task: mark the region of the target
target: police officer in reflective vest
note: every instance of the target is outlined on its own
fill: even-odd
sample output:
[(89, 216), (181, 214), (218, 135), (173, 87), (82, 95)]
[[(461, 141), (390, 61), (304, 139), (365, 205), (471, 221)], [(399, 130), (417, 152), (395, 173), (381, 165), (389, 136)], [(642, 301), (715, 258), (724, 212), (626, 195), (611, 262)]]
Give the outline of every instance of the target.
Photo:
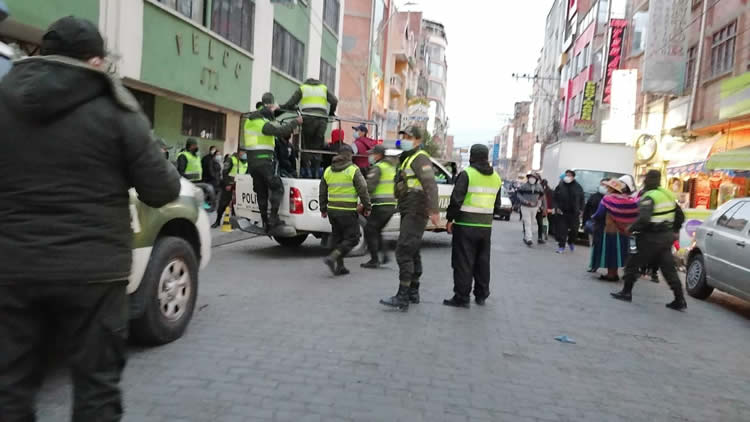
[[(292, 110), (297, 108), (305, 114), (305, 120), (302, 126), (302, 149), (323, 150), (325, 142), (325, 136), (328, 124), (328, 116), (334, 116), (338, 102), (337, 97), (330, 92), (327, 86), (317, 79), (309, 78), (295, 91), (289, 100), (281, 108), (285, 110)], [(320, 153), (302, 153), (301, 176), (305, 178), (319, 178), (322, 158)], [(321, 117), (309, 117), (310, 113)]]
[(397, 200), (400, 217), (400, 229), (396, 252), (396, 258), (399, 268), (399, 287), (396, 295), (379, 301), (384, 305), (406, 311), (411, 303), (419, 303), (420, 278), (423, 272), (420, 251), (422, 239), (428, 220), (435, 226), (439, 226), (440, 221), (437, 185), (431, 159), (422, 147), (422, 132), (420, 128), (412, 126), (399, 133), (402, 137), (401, 146), (405, 151), (401, 156), (394, 190)]
[(446, 217), (448, 221), (447, 229), (452, 235), (452, 263), (454, 283), (454, 297), (443, 301), (444, 305), (456, 307), (469, 308), (473, 279), (475, 302), (479, 305), (484, 305), (489, 294), (492, 222), (495, 210), (500, 208), (501, 196), (497, 194), (502, 185), (502, 180), (495, 172), (488, 162), (489, 150), (485, 145), (476, 144), (470, 148), (470, 166), (458, 175), (451, 198)]
[(396, 210), (396, 201), (394, 191), (396, 168), (393, 162), (386, 157), (386, 151), (384, 145), (376, 145), (370, 152), (370, 167), (367, 178), (368, 189), (373, 205), (373, 210), (367, 221), (364, 232), (371, 258), (368, 262), (361, 264), (362, 268), (376, 268), (390, 260), (382, 239), (382, 230), (389, 222)]
[(646, 175), (644, 182), (644, 191), (639, 204), (639, 219), (631, 225), (629, 232), (634, 233), (637, 240), (637, 251), (630, 256), (626, 265), (624, 277), (624, 287), (620, 292), (610, 293), (615, 299), (631, 302), (633, 285), (640, 275), (640, 269), (654, 263), (657, 263), (674, 294), (674, 300), (665, 306), (671, 309), (682, 311), (687, 307), (680, 280), (678, 276), (671, 250), (672, 245), (681, 228), (685, 218), (682, 210), (676, 202), (674, 195), (669, 191), (660, 187), (661, 181), (661, 173), (657, 170), (650, 170)]
[(188, 138), (186, 142), (185, 150), (179, 153), (177, 157), (177, 170), (180, 175), (193, 182), (198, 182), (202, 180), (202, 169), (201, 160), (198, 154), (198, 142), (193, 138)]
[[(257, 111), (247, 114), (244, 126), (244, 138), (239, 151), (247, 153), (248, 163), (248, 172), (253, 178), (253, 189), (256, 194), (259, 208), (264, 227), (267, 233), (271, 232), (275, 227), (283, 224), (278, 217), (279, 209), (283, 194), (283, 185), (274, 164), (275, 137), (285, 137), (290, 136), (296, 127), (304, 121), (300, 117), (283, 125), (278, 124), (275, 120), (275, 112), (278, 108), (271, 93), (265, 93), (262, 98), (262, 103)], [(271, 210), (269, 217), (268, 210), (268, 204), (270, 198)]]
[[(247, 158), (247, 153), (244, 151), (232, 154), (224, 162), (224, 167), (222, 172), (221, 189), (219, 204), (217, 211), (217, 217), (215, 222), (211, 228), (216, 228), (220, 226), (224, 212), (232, 201), (233, 193), (236, 187), (236, 181), (235, 177), (239, 174), (246, 174), (248, 169)], [(234, 216), (234, 209), (232, 213)]]
[(358, 212), (358, 198), (361, 203), (361, 207), (365, 216), (369, 215), (372, 208), (366, 182), (359, 168), (352, 161), (353, 152), (350, 146), (344, 145), (333, 159), (332, 165), (327, 168), (320, 182), (319, 197), (320, 210), (323, 218), (328, 218), (332, 228), (333, 249), (324, 261), (335, 276), (349, 274), (349, 270), (344, 265), (344, 258), (359, 241), (360, 234)]

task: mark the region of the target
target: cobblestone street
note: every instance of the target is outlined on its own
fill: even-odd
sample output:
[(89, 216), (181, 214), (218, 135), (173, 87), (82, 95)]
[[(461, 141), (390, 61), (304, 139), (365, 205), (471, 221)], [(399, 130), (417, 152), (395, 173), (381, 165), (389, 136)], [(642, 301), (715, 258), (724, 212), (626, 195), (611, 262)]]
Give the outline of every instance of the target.
[[(686, 314), (664, 308), (672, 296), (665, 283), (638, 282), (631, 305), (608, 298), (619, 284), (600, 282), (584, 271), (589, 249), (581, 246), (573, 254), (555, 255), (553, 244), (529, 249), (521, 243), (518, 221), (495, 223), (491, 294), (486, 307), (473, 306), (470, 310), (447, 308), (440, 303), (451, 295), (450, 238), (447, 234), (427, 234), (424, 249), (423, 304), (413, 305), (407, 314), (384, 311), (377, 299), (393, 294), (397, 288), (396, 266), (368, 272), (358, 267), (364, 258), (347, 259), (352, 276), (333, 279), (321, 261), (324, 251), (312, 237), (298, 250), (283, 249), (269, 239), (253, 239), (216, 247), (211, 265), (202, 273), (198, 307), (185, 337), (175, 343), (154, 349), (132, 348), (124, 382), (128, 422), (169, 421), (284, 421), (295, 422), (318, 421), (451, 421), (750, 421), (750, 304), (716, 292), (706, 303), (689, 299)], [(39, 421), (64, 421), (69, 413), (70, 395), (66, 373), (49, 376), (40, 400)], [(561, 344), (553, 338), (565, 334), (576, 340), (578, 344)]]

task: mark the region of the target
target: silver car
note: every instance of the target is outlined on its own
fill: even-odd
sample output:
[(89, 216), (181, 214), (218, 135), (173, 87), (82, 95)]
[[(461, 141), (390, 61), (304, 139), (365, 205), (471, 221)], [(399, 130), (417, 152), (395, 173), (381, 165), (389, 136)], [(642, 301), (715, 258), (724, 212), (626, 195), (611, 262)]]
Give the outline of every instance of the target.
[(694, 298), (704, 299), (711, 295), (715, 288), (750, 302), (750, 198), (734, 199), (721, 206), (701, 225), (697, 227), (694, 245), (689, 253), (686, 281), (687, 292)]

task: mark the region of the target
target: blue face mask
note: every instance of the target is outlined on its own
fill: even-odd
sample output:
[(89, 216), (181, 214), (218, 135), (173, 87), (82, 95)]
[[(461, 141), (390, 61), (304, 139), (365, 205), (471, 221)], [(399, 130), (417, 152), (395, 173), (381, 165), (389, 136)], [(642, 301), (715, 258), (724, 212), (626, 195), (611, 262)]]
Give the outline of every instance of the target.
[(409, 140), (401, 140), (401, 141), (400, 145), (402, 150), (406, 150), (406, 151), (410, 150), (414, 148), (414, 145), (413, 141)]
[(247, 161), (247, 155), (248, 154), (244, 153), (240, 155), (240, 160), (244, 162), (245, 161)]

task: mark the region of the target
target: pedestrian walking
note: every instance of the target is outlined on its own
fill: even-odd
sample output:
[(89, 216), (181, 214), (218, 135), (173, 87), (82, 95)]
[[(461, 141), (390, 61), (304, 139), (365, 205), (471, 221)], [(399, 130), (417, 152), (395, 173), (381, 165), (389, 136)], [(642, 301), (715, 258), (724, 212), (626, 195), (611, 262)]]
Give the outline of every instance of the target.
[(202, 157), (201, 161), (202, 175), (202, 182), (211, 186), (214, 187), (215, 191), (218, 191), (218, 187), (221, 180), (221, 161), (217, 161), (215, 157), (219, 156), (217, 147), (211, 145), (208, 153)]
[(368, 129), (363, 123), (358, 126), (354, 127), (353, 126), (355, 139), (352, 145), (355, 156), (353, 160), (354, 164), (356, 165), (366, 174), (370, 164), (368, 159), (369, 151), (377, 144), (376, 141), (368, 137)]
[(357, 200), (361, 201), (361, 207), (364, 217), (369, 216), (372, 209), (366, 181), (360, 170), (352, 161), (353, 150), (347, 144), (340, 148), (339, 152), (334, 158), (331, 166), (327, 168), (320, 182), (319, 195), (320, 210), (323, 218), (328, 218), (332, 228), (333, 250), (323, 261), (336, 276), (349, 274), (349, 270), (344, 266), (344, 259), (357, 244), (360, 238), (358, 210)]
[(54, 322), (74, 384), (72, 422), (120, 421), (124, 413), (120, 382), (126, 359), (126, 340), (128, 328), (128, 299), (126, 290), (131, 270), (133, 234), (131, 224), (129, 188), (134, 187), (140, 201), (151, 207), (161, 207), (179, 198), (180, 177), (151, 136), (149, 123), (135, 99), (123, 85), (106, 71), (104, 40), (93, 22), (71, 16), (55, 21), (41, 38), (41, 55), (18, 60), (0, 83), (0, 146), (13, 154), (0, 154), (0, 234), (0, 254), (3, 263), (0, 273), (0, 419), (4, 422), (35, 421), (34, 401), (44, 376), (45, 327)]
[(629, 253), (629, 227), (638, 219), (638, 200), (632, 197), (628, 187), (618, 179), (604, 181), (604, 185), (607, 189), (607, 194), (601, 199), (597, 209), (590, 218), (593, 220), (595, 228), (592, 237), (591, 257), (589, 265), (593, 273), (600, 268), (606, 268), (608, 272), (604, 275), (600, 275), (600, 279), (606, 281), (619, 281), (618, 269), (625, 266)]
[[(233, 154), (225, 159), (223, 167), (220, 191), (219, 204), (217, 210), (217, 216), (212, 228), (218, 228), (222, 223), (222, 219), (227, 207), (231, 204), (236, 187), (236, 176), (239, 174), (246, 174), (248, 169), (247, 158), (247, 152), (244, 151)], [(232, 210), (232, 215), (235, 215), (234, 210)]]
[[(248, 172), (253, 178), (253, 189), (256, 194), (263, 225), (266, 233), (271, 233), (284, 223), (278, 217), (279, 209), (283, 194), (283, 185), (274, 162), (275, 158), (275, 137), (289, 137), (297, 126), (303, 122), (302, 116), (283, 125), (275, 123), (275, 112), (278, 108), (271, 93), (265, 93), (262, 97), (262, 103), (260, 108), (246, 115), (246, 120), (244, 126), (244, 139), (239, 151), (244, 151), (248, 158)], [(269, 200), (271, 205), (270, 216), (268, 210)]]
[(199, 148), (197, 140), (193, 138), (188, 138), (185, 145), (185, 149), (178, 154), (176, 164), (178, 173), (183, 177), (193, 182), (199, 182), (203, 179), (201, 160), (198, 155)]
[(567, 243), (571, 252), (575, 249), (574, 244), (578, 235), (578, 229), (580, 225), (581, 212), (584, 205), (584, 193), (582, 187), (575, 179), (575, 172), (572, 170), (566, 170), (564, 178), (556, 187), (554, 196), (556, 207), (558, 230), (558, 248), (557, 253), (564, 253), (566, 244)]
[[(298, 109), (306, 114), (302, 127), (302, 149), (323, 150), (328, 123), (328, 116), (334, 116), (338, 105), (338, 98), (332, 94), (327, 86), (317, 79), (309, 78), (296, 90), (291, 97), (281, 108), (285, 110), (291, 110)], [(320, 178), (322, 157), (320, 153), (311, 153), (303, 152), (301, 156), (301, 167), (300, 171), (303, 178)]]
[(549, 186), (548, 180), (543, 179), (541, 183), (544, 191), (545, 208), (544, 217), (546, 217), (547, 223), (544, 240), (548, 240), (550, 232), (554, 238), (557, 239), (557, 231), (555, 210), (556, 206), (554, 200), (554, 191)]
[[(501, 205), (501, 198), (498, 192), (502, 185), (502, 181), (489, 164), (489, 149), (486, 145), (476, 144), (470, 148), (470, 166), (458, 175), (447, 212), (447, 231), (452, 234), (452, 262), (454, 285), (454, 296), (450, 299), (444, 300), (443, 304), (447, 306), (469, 308), (473, 280), (475, 301), (478, 305), (483, 306), (489, 294), (491, 245), (491, 236), (494, 210), (499, 209)], [(528, 201), (532, 194), (523, 192), (527, 188), (532, 192), (540, 187), (533, 183), (531, 187), (521, 186), (522, 201)]]
[(423, 136), (420, 128), (411, 125), (398, 134), (402, 136), (401, 145), (405, 151), (401, 154), (394, 192), (396, 196), (400, 215), (400, 229), (396, 252), (396, 258), (399, 268), (399, 287), (396, 295), (379, 301), (384, 305), (406, 311), (411, 303), (419, 303), (420, 278), (423, 272), (420, 251), (423, 234), (429, 219), (435, 227), (440, 225), (438, 190), (432, 162), (428, 153), (424, 151), (422, 143)]
[(639, 276), (641, 268), (657, 262), (666, 281), (674, 293), (674, 300), (665, 306), (671, 309), (683, 311), (687, 307), (682, 287), (675, 265), (671, 250), (673, 242), (682, 226), (685, 217), (673, 194), (668, 190), (661, 187), (661, 173), (657, 170), (651, 170), (645, 175), (644, 186), (645, 191), (639, 202), (639, 218), (630, 228), (630, 232), (636, 236), (637, 251), (629, 257), (625, 270), (623, 290), (611, 294), (615, 299), (632, 302), (632, 290), (635, 282)]
[(364, 268), (377, 268), (382, 264), (386, 264), (389, 260), (388, 253), (383, 242), (382, 231), (396, 211), (396, 201), (394, 191), (394, 183), (396, 172), (394, 162), (386, 157), (386, 148), (382, 145), (377, 145), (371, 150), (370, 159), (372, 163), (367, 178), (368, 191), (373, 205), (373, 210), (367, 221), (364, 231), (371, 259), (367, 262), (360, 265)]
[[(517, 193), (520, 206), (524, 232), (523, 239), (524, 243), (529, 247), (533, 245), (533, 227), (538, 224), (536, 218), (540, 208), (544, 208), (543, 200), (544, 196), (543, 188), (539, 184), (539, 176), (533, 173), (529, 173), (526, 178), (526, 182), (519, 187)], [(541, 230), (538, 230), (538, 243), (544, 243)]]

